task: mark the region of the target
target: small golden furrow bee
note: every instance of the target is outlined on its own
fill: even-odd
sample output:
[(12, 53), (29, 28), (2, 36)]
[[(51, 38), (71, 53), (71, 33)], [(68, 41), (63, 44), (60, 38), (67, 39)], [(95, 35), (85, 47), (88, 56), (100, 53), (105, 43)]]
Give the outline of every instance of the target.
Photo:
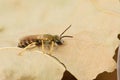
[(18, 54), (21, 55), (23, 51), (34, 46), (34, 47), (38, 46), (42, 47), (42, 51), (44, 52), (44, 48), (45, 46), (50, 47), (50, 52), (52, 52), (54, 45), (63, 45), (63, 41), (62, 38), (67, 37), (71, 38), (74, 36), (62, 36), (71, 26), (71, 25), (67, 28), (59, 35), (44, 34), (38, 35), (33, 35), (27, 36), (22, 38), (18, 44), (18, 47), (23, 48), (25, 49)]

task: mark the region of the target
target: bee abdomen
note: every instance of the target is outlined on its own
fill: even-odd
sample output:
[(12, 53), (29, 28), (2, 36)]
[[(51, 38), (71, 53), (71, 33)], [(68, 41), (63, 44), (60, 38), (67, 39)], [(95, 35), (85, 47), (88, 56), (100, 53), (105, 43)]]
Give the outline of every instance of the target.
[(18, 47), (23, 48), (24, 48), (33, 42), (35, 41), (29, 40), (23, 40), (19, 42), (21, 43), (18, 44)]

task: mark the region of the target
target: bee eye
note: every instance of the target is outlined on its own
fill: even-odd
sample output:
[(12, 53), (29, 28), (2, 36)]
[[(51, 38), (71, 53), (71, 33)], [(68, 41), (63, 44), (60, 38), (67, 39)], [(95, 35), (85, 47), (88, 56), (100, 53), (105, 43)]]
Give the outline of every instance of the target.
[(62, 41), (58, 40), (54, 41), (59, 45), (62, 45), (64, 43)]

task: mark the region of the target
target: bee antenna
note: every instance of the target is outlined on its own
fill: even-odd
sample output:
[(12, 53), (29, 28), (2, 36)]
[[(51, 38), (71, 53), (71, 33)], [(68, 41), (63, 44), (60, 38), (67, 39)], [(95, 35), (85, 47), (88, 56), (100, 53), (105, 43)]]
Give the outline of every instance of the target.
[(61, 39), (65, 37), (73, 38), (73, 36), (63, 36), (61, 37), (59, 38)]
[(60, 35), (60, 38), (71, 26), (71, 25), (65, 29)]

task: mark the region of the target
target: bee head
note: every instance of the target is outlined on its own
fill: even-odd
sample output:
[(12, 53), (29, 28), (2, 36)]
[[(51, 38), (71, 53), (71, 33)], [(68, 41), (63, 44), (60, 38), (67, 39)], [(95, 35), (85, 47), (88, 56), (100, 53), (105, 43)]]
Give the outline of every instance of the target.
[(57, 35), (55, 35), (54, 38), (54, 42), (58, 45), (62, 45), (63, 44), (63, 40)]
[(54, 42), (59, 45), (62, 45), (63, 43), (63, 42), (62, 38), (67, 37), (72, 38), (74, 36), (63, 36), (63, 35), (71, 26), (71, 25), (65, 29), (60, 35), (61, 36), (55, 35), (54, 36)]

